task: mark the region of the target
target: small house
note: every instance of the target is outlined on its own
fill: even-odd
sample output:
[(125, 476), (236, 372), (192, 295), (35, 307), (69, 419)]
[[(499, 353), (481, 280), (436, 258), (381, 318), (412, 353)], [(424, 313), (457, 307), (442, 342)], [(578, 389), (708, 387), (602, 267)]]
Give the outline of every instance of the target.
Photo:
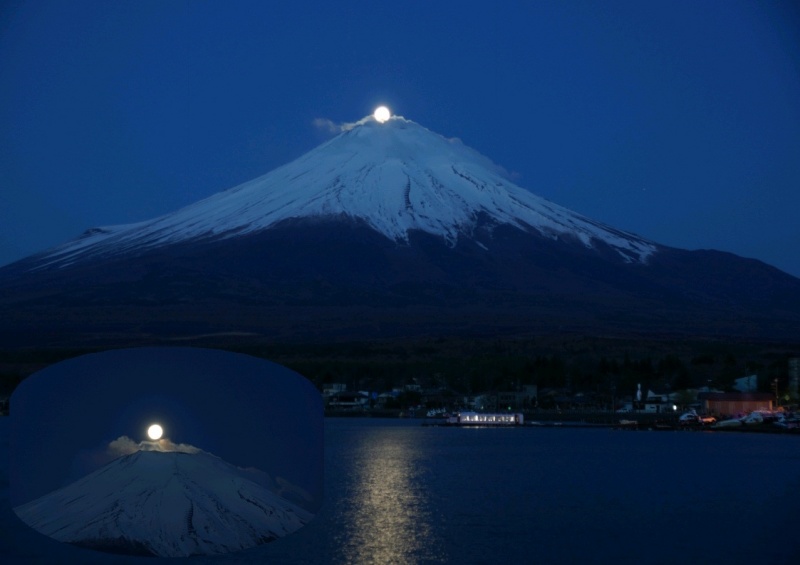
[(757, 391), (758, 380), (757, 375), (753, 374), (753, 375), (746, 376), (735, 379), (734, 382), (733, 387), (736, 391), (744, 393), (753, 393)]

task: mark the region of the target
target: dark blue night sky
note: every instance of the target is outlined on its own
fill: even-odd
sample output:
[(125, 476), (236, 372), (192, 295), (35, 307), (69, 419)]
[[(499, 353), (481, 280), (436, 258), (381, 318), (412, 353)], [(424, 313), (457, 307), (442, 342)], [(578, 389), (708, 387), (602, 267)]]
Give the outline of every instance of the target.
[(199, 348), (134, 348), (87, 355), (55, 364), (26, 379), (15, 391), (11, 401), (13, 409), (11, 444), (11, 493), (13, 506), (55, 490), (94, 470), (113, 459), (104, 453), (109, 443), (124, 435), (137, 442), (147, 439), (146, 430), (151, 423), (161, 423), (169, 440), (203, 449), (241, 468), (253, 467), (269, 474), (274, 480), (279, 476), (313, 496), (317, 509), (322, 501), (323, 461), (322, 398), (309, 380), (279, 365), (245, 355)]
[(800, 277), (800, 8), (792, 1), (682, 0), (658, 1), (410, 2), (122, 2), (5, 1), (0, 8), (0, 264), (65, 241), (90, 227), (147, 220), (265, 173), (305, 153), (332, 134), (314, 126), (314, 120), (356, 121), (380, 103), (444, 136), (457, 137), (511, 171), (519, 185), (582, 214), (665, 244), (687, 248), (714, 248), (764, 260)]

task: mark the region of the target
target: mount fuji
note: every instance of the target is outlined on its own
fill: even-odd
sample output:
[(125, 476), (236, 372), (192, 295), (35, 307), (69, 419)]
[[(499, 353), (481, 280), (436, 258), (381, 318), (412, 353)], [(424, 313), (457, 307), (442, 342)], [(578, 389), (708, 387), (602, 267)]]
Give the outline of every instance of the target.
[(206, 242), (244, 236), (278, 226), (281, 222), (303, 218), (324, 219), (346, 219), (359, 221), (395, 243), (409, 243), (410, 232), (417, 231), (436, 236), (452, 248), (463, 238), (474, 237), (478, 225), (507, 225), (551, 239), (571, 236), (590, 249), (599, 243), (613, 248), (624, 260), (643, 262), (657, 250), (655, 245), (633, 235), (609, 228), (547, 201), (511, 183), (492, 162), (458, 142), (439, 136), (411, 121), (395, 116), (386, 124), (370, 118), (291, 163), (261, 177), (154, 220), (135, 224), (90, 229), (80, 238), (41, 255), (31, 270), (67, 266), (90, 259), (132, 254), (182, 242)]
[(14, 339), (75, 335), (180, 336), (212, 332), (248, 332), (289, 339), (390, 337), (414, 335), (524, 333), (544, 331), (603, 332), (638, 332), (800, 338), (800, 280), (758, 261), (723, 252), (674, 249), (599, 223), (537, 196), (511, 182), (499, 167), (459, 141), (443, 137), (397, 115), (383, 124), (369, 116), (300, 158), (263, 176), (166, 215), (136, 224), (91, 228), (79, 238), (0, 269), (0, 333)]
[(57, 540), (102, 551), (150, 556), (179, 557), (228, 553), (266, 543), (294, 532), (313, 519), (313, 514), (280, 497), (252, 480), (251, 474), (205, 452), (193, 453), (140, 451), (118, 458), (90, 474), (58, 490), (15, 508), (17, 516), (34, 529)]

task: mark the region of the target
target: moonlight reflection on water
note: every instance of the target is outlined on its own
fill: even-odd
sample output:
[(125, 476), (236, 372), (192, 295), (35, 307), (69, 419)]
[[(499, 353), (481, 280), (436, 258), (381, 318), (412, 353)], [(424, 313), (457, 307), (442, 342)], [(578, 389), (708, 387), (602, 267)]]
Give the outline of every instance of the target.
[(441, 543), (434, 534), (427, 477), (429, 469), (420, 456), (420, 451), (413, 437), (404, 430), (395, 428), (388, 430), (377, 430), (366, 435), (354, 455), (357, 459), (352, 467), (357, 470), (352, 484), (357, 486), (357, 491), (353, 492), (344, 516), (345, 523), (352, 524), (349, 538), (344, 541), (342, 549), (346, 563), (384, 563), (435, 562), (446, 561), (441, 552)]

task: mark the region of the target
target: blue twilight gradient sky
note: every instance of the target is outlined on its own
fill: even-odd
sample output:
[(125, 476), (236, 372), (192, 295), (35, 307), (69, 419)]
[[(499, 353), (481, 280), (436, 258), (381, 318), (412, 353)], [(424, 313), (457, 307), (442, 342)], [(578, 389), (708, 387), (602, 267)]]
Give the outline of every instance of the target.
[(0, 11), (0, 265), (64, 241), (92, 226), (134, 222), (157, 216), (267, 172), (303, 154), (331, 135), (313, 125), (315, 118), (354, 122), (380, 103), (440, 134), (460, 139), (514, 173), (518, 185), (592, 218), (668, 245), (687, 248), (715, 248), (761, 259), (800, 277), (800, 9), (796, 2), (731, 0), (472, 2), (455, 1), (225, 2), (142, 0), (137, 2), (5, 0)]

